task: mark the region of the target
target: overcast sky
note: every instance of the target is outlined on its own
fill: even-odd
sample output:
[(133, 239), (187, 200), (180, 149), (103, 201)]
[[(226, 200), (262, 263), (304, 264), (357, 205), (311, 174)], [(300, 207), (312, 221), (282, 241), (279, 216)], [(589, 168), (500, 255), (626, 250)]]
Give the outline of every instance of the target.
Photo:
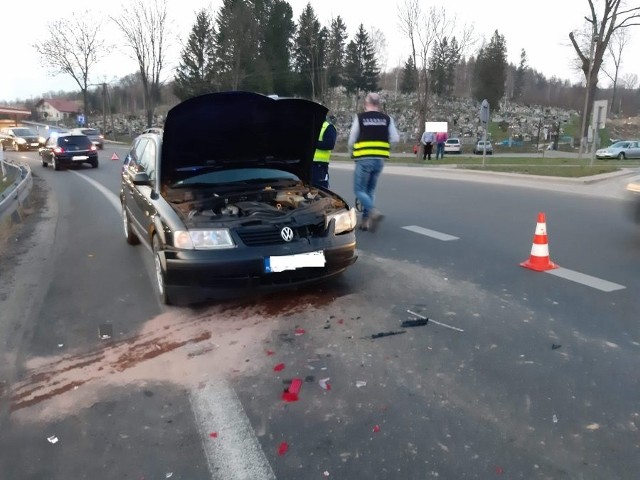
[[(464, 25), (473, 26), (478, 41), (476, 47), (480, 46), (482, 39), (488, 40), (496, 29), (506, 38), (508, 61), (518, 65), (521, 48), (526, 50), (529, 66), (550, 77), (554, 76), (574, 82), (583, 79), (574, 69), (575, 53), (568, 39), (569, 31), (582, 29), (589, 8), (587, 0), (538, 0), (534, 2), (510, 2), (503, 0), (425, 0), (422, 4), (425, 11), (432, 6), (445, 6), (447, 18), (455, 18), (461, 32)], [(16, 1), (3, 1), (0, 28), (4, 47), (3, 64), (0, 76), (0, 100), (37, 98), (49, 91), (74, 91), (79, 89), (68, 75), (50, 76), (32, 45), (46, 38), (47, 22), (54, 22), (58, 15), (62, 18), (73, 12), (91, 11), (103, 20), (103, 28), (108, 41), (116, 45), (94, 69), (91, 82), (111, 81), (136, 71), (136, 64), (119, 45), (120, 33), (109, 19), (109, 15), (118, 15), (118, 0), (107, 0), (103, 2), (80, 0), (31, 0), (26, 4)], [(409, 44), (399, 27), (399, 11), (403, 9), (405, 0), (324, 0), (310, 2), (322, 25), (328, 26), (332, 18), (340, 15), (347, 26), (350, 40), (361, 22), (367, 31), (380, 30), (386, 38), (386, 67), (390, 68), (403, 63), (409, 55)], [(223, 0), (167, 0), (171, 27), (171, 48), (165, 75), (168, 80), (178, 62), (182, 42), (188, 37), (198, 9), (209, 8), (217, 11)], [(626, 46), (620, 73), (640, 75), (640, 27), (631, 27), (629, 31), (630, 43)], [(296, 22), (309, 0), (289, 0)], [(611, 82), (602, 74), (599, 85), (606, 86)], [(637, 5), (637, 0), (632, 0), (628, 4)]]

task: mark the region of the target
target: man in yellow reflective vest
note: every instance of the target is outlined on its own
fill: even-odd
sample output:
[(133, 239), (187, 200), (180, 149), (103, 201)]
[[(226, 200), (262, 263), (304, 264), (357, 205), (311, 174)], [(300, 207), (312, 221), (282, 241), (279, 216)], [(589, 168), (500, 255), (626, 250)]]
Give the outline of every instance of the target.
[(367, 94), (364, 103), (364, 112), (359, 113), (354, 117), (348, 141), (348, 146), (351, 151), (351, 157), (355, 160), (354, 189), (357, 200), (361, 203), (363, 210), (362, 221), (360, 225), (361, 230), (375, 231), (379, 223), (384, 217), (375, 206), (375, 194), (378, 180), (384, 166), (385, 160), (389, 158), (391, 144), (399, 141), (399, 135), (393, 119), (382, 111), (380, 94), (372, 93)]
[(334, 149), (337, 137), (337, 131), (334, 125), (335, 117), (329, 115), (323, 124), (319, 136), (318, 141), (314, 155), (312, 175), (312, 185), (329, 188), (329, 164), (332, 150)]

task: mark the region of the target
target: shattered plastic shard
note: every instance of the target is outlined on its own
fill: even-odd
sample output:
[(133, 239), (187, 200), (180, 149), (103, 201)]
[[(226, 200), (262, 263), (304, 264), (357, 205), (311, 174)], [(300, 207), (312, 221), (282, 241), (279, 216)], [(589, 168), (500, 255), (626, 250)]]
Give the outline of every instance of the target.
[(274, 371), (278, 372), (284, 370), (285, 366), (285, 364), (284, 363), (280, 363), (276, 365), (275, 365), (273, 369)]
[(293, 378), (289, 387), (283, 391), (282, 396), (282, 400), (286, 402), (294, 402), (299, 400), (298, 395), (302, 386), (303, 381), (298, 378)]
[(375, 425), (372, 430), (375, 434), (376, 433), (380, 431), (380, 427), (379, 425)]
[(367, 382), (365, 381), (356, 381), (356, 387), (358, 388), (365, 387), (367, 384)]
[(329, 382), (330, 378), (326, 378), (319, 380), (319, 385), (325, 390), (331, 390), (331, 386)]
[(285, 442), (281, 442), (278, 449), (278, 455), (282, 456), (283, 455), (288, 451), (289, 445)]
[(297, 335), (297, 336), (305, 334), (305, 329), (301, 328), (296, 328), (295, 331), (295, 335)]
[(49, 436), (47, 439), (49, 442), (50, 443), (54, 444), (58, 442), (59, 440), (54, 434), (53, 436)]

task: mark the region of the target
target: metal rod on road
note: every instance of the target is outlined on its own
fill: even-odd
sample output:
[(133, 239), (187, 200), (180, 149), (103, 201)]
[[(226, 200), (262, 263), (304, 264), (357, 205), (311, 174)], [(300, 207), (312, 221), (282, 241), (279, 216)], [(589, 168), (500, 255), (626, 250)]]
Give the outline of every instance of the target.
[(460, 332), (464, 332), (464, 330), (457, 327), (451, 326), (444, 323), (442, 323), (421, 315), (410, 310), (407, 310), (407, 312), (419, 318), (436, 324), (443, 327)]

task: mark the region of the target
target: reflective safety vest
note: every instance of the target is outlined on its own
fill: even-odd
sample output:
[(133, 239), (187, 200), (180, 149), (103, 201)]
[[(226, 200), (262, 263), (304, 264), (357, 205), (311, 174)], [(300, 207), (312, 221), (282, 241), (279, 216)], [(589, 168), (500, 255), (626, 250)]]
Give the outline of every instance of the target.
[[(314, 162), (323, 162), (328, 163), (330, 160), (331, 150), (316, 149), (314, 155)], [(319, 135), (318, 141), (322, 141), (324, 134), (326, 130), (330, 124), (328, 121), (324, 121)]]
[(369, 157), (390, 158), (389, 126), (391, 121), (389, 116), (381, 112), (375, 111), (369, 111), (358, 114), (359, 130), (359, 135), (357, 140), (353, 146), (352, 158), (356, 159), (364, 157)]

